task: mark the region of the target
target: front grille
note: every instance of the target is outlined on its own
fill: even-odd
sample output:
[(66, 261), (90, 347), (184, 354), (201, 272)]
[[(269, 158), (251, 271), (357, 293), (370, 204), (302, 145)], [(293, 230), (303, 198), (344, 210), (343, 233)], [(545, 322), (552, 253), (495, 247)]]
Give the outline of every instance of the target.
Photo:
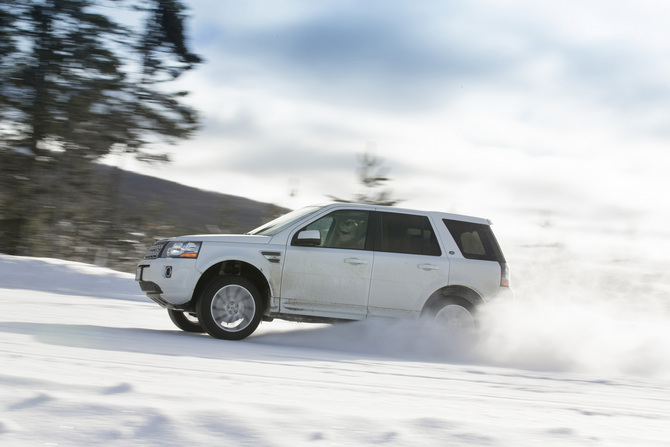
[(146, 293), (152, 293), (159, 294), (163, 293), (159, 285), (153, 282), (145, 281), (140, 281), (139, 284), (142, 291)]
[(144, 257), (144, 259), (155, 259), (159, 257), (164, 246), (168, 243), (168, 239), (162, 239), (164, 240), (159, 240), (154, 243), (147, 251)]

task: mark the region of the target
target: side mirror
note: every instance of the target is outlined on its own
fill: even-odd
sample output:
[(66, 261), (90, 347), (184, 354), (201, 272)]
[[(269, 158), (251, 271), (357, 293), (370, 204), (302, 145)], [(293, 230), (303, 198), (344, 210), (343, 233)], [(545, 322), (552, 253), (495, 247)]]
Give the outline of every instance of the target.
[(321, 235), (320, 231), (316, 230), (305, 230), (298, 233), (293, 245), (302, 246), (319, 246), (321, 243)]

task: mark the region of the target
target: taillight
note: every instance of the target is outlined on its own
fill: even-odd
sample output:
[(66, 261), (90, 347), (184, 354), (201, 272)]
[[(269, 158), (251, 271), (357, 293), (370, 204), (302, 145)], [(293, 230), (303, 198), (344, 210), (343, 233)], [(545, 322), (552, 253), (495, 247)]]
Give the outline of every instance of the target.
[(501, 279), (500, 286), (503, 287), (509, 287), (510, 285), (510, 270), (507, 264), (508, 263), (500, 263), (501, 269)]

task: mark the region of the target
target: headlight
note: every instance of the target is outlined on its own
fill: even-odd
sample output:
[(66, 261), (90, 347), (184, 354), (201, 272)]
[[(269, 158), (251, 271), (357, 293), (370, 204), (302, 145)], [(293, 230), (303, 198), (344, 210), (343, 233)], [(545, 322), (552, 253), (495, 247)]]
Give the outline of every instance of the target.
[(197, 258), (202, 242), (190, 242), (174, 241), (168, 243), (163, 252), (163, 256), (170, 258)]

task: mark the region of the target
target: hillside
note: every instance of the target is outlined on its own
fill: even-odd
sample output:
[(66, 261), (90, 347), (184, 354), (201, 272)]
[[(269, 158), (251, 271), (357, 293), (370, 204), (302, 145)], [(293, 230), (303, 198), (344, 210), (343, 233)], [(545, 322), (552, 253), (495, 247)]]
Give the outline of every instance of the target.
[(152, 218), (156, 224), (165, 223), (188, 232), (216, 232), (233, 233), (246, 232), (275, 217), (290, 211), (281, 207), (236, 196), (203, 190), (145, 175), (101, 165), (99, 169), (101, 174), (111, 178), (114, 174), (120, 175), (119, 198), (120, 196), (119, 210), (124, 221), (139, 216), (146, 217), (147, 213), (153, 214)]

